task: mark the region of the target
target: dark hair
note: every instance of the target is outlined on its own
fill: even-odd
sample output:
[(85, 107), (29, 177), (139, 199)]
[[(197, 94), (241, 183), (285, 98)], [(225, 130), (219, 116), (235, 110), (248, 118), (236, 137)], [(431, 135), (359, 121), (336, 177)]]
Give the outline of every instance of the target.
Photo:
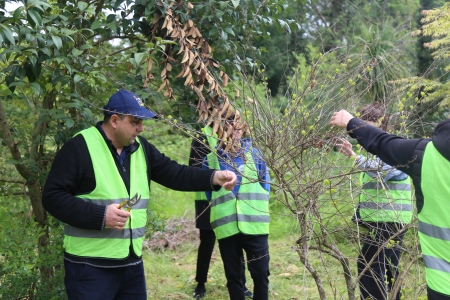
[(385, 115), (385, 111), (380, 102), (377, 101), (373, 103), (365, 106), (360, 109), (360, 119), (364, 121), (377, 122), (381, 119), (382, 119), (382, 121), (380, 125), (380, 128), (385, 131), (387, 130), (387, 126), (389, 121), (389, 116)]

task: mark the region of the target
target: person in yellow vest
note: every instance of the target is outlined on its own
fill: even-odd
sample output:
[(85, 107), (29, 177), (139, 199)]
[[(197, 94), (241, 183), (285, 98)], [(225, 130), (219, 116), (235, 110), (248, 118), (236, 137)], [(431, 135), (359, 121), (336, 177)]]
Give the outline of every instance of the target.
[(233, 121), (231, 116), (223, 130), (228, 130), (228, 125), (233, 127), (232, 134), (236, 142), (226, 153), (223, 147), (216, 148), (217, 152), (208, 154), (203, 162), (203, 169), (227, 170), (235, 173), (238, 178), (238, 184), (230, 191), (206, 192), (207, 199), (211, 202), (211, 212), (210, 221), (219, 245), (220, 252), (222, 257), (229, 295), (231, 300), (245, 300), (245, 287), (242, 281), (242, 266), (245, 262), (242, 258), (242, 250), (246, 252), (247, 265), (254, 284), (253, 295), (254, 299), (263, 300), (268, 299), (269, 269), (269, 250), (268, 241), (270, 217), (269, 212), (269, 201), (270, 183), (269, 172), (260, 152), (252, 146), (250, 138), (242, 138), (243, 132), (240, 124)]
[[(68, 141), (64, 145), (58, 152), (53, 163), (43, 190), (43, 206), (53, 216), (64, 223), (64, 247), (65, 285), (68, 299), (104, 300), (121, 299), (145, 300), (147, 296), (142, 256), (142, 247), (146, 225), (146, 209), (150, 199), (150, 184), (151, 180), (173, 189), (187, 191), (219, 190), (221, 186), (225, 189), (231, 190), (236, 183), (237, 177), (233, 172), (212, 171), (180, 165), (157, 150), (157, 148), (139, 135), (145, 129), (142, 120), (156, 117), (155, 113), (145, 108), (143, 101), (134, 93), (124, 90), (120, 90), (111, 96), (104, 108), (104, 119), (95, 126), (81, 131)], [(141, 200), (129, 211), (119, 206), (124, 200), (131, 199), (135, 195)]]
[(446, 120), (436, 125), (432, 138), (421, 138), (407, 139), (390, 134), (355, 117), (346, 110), (340, 110), (332, 115), (329, 125), (346, 129), (350, 136), (357, 139), (359, 144), (369, 152), (376, 155), (383, 161), (393, 166), (411, 176), (415, 191), (416, 204), (419, 222), (419, 238), (426, 274), (428, 300), (450, 300), (450, 217), (450, 174), (446, 171), (450, 170), (450, 120)]
[[(199, 230), (200, 243), (198, 249), (196, 267), (196, 274), (195, 279), (197, 283), (193, 295), (194, 299), (200, 299), (204, 298), (206, 291), (205, 283), (207, 282), (207, 277), (211, 259), (215, 244), (216, 238), (210, 223), (210, 204), (206, 197), (205, 192), (195, 192), (195, 225)], [(189, 161), (189, 166), (192, 166), (202, 168), (202, 163), (205, 156), (211, 152), (217, 145), (217, 135), (213, 135), (213, 129), (211, 126), (207, 126), (202, 129), (202, 134), (192, 140)], [(252, 292), (246, 288), (245, 264), (242, 264), (242, 279), (245, 291), (245, 296), (251, 299), (253, 298)], [(242, 253), (242, 262), (244, 259)]]
[[(388, 299), (388, 293), (398, 276), (398, 265), (400, 260), (402, 240), (406, 231), (404, 225), (410, 223), (412, 218), (412, 206), (410, 178), (403, 172), (385, 163), (377, 157), (370, 160), (362, 155), (357, 155), (353, 152), (351, 142), (341, 138), (337, 144), (339, 151), (350, 158), (354, 158), (356, 167), (364, 171), (360, 175), (360, 182), (362, 190), (358, 207), (354, 219), (360, 225), (367, 227), (369, 231), (364, 239), (364, 243), (357, 261), (358, 275), (362, 275), (359, 283), (361, 299), (368, 299), (379, 300)], [(388, 119), (380, 103), (376, 102), (365, 106), (360, 110), (360, 119), (373, 126), (379, 126), (385, 131)], [(400, 290), (395, 299), (400, 300)]]

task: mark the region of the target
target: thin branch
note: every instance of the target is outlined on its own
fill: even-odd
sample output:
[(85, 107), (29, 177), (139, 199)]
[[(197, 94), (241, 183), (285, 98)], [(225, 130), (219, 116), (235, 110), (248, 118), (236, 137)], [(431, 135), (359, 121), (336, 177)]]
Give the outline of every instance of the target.
[(0, 177), (0, 182), (9, 183), (25, 184), (26, 182), (26, 181), (18, 179), (5, 177), (1, 176)]

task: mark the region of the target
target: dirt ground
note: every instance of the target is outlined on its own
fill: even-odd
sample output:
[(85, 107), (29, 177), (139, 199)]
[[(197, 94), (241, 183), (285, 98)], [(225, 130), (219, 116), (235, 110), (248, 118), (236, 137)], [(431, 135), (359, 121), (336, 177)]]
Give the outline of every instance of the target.
[(187, 242), (198, 241), (199, 239), (199, 230), (195, 226), (195, 220), (188, 218), (190, 219), (184, 218), (175, 218), (167, 220), (166, 223), (165, 232), (158, 231), (153, 234), (152, 238), (144, 241), (144, 246), (150, 251), (173, 249), (182, 244)]

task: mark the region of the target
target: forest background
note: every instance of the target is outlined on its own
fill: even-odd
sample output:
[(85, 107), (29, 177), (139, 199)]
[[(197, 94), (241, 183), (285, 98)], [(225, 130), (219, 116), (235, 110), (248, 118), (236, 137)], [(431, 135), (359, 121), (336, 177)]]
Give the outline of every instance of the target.
[[(360, 106), (379, 100), (390, 114), (390, 131), (405, 137), (429, 137), (435, 124), (448, 117), (449, 5), (442, 1), (409, 0), (347, 1), (242, 0), (197, 2), (136, 0), (62, 1), (0, 1), (0, 226), (0, 294), (2, 299), (64, 299), (62, 248), (62, 225), (44, 211), (41, 199), (42, 188), (55, 154), (73, 134), (92, 125), (102, 117), (102, 107), (113, 92), (121, 88), (135, 91), (159, 116), (158, 120), (148, 121), (145, 136), (164, 152), (181, 163), (187, 163), (190, 141), (197, 136), (202, 125), (212, 123), (227, 143), (230, 139), (223, 132), (221, 116), (234, 112), (248, 124), (254, 143), (262, 152), (272, 174), (271, 213), (271, 299), (358, 299), (356, 260), (364, 233), (350, 221), (358, 198), (358, 170), (333, 148), (336, 137), (346, 137), (345, 133), (327, 126), (331, 114), (342, 107), (356, 114)], [(196, 235), (179, 243), (168, 243), (175, 232), (193, 232), (193, 194), (171, 192), (153, 184), (152, 202), (149, 208), (148, 245), (144, 255), (150, 299), (190, 299), (193, 287)], [(413, 220), (404, 243), (400, 275), (389, 296), (393, 299), (401, 285), (403, 299), (425, 299), (426, 289), (417, 236), (417, 223)], [(210, 298), (227, 299), (220, 257), (216, 250), (207, 287)], [(150, 247), (165, 239), (161, 247)]]

